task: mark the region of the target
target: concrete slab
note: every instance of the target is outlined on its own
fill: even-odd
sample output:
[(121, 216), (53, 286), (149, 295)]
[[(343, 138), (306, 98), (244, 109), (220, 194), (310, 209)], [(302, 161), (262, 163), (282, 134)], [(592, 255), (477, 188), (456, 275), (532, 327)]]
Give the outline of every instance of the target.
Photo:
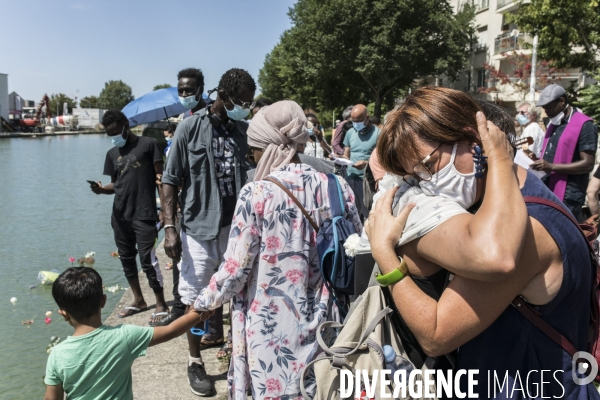
[[(138, 358), (132, 366), (133, 392), (135, 399), (172, 400), (178, 400), (199, 399), (190, 390), (187, 378), (188, 349), (186, 335), (182, 336), (160, 345), (148, 348), (147, 356)], [(154, 308), (154, 296), (143, 273), (140, 273), (140, 281), (144, 296), (150, 308), (146, 311), (124, 319), (117, 318), (118, 311), (132, 302), (133, 295), (130, 289), (126, 290), (115, 309), (104, 323), (113, 326), (124, 323), (146, 327)], [(202, 351), (202, 355), (207, 373), (215, 384), (218, 394), (210, 399), (227, 399), (227, 385), (226, 376), (228, 365), (218, 360), (215, 355), (221, 346)], [(173, 301), (172, 290), (172, 272), (163, 269), (169, 260), (161, 243), (157, 249), (156, 254), (159, 261), (165, 284), (165, 297), (169, 305)], [(225, 326), (224, 331), (228, 332), (229, 326)], [(225, 305), (225, 313), (230, 308)]]

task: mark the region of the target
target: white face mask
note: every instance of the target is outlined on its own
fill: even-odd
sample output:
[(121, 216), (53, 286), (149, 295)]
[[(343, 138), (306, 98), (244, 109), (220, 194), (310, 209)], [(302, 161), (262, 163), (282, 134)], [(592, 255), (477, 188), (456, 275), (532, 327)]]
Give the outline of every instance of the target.
[(556, 126), (560, 125), (561, 122), (565, 115), (564, 116), (564, 112), (567, 108), (568, 106), (569, 105), (565, 106), (564, 110), (559, 113), (559, 114), (552, 118), (550, 118), (550, 123)]
[(427, 195), (441, 196), (455, 201), (466, 209), (470, 208), (476, 201), (477, 178), (475, 176), (475, 164), (473, 173), (467, 174), (463, 174), (458, 171), (454, 164), (456, 155), (457, 145), (456, 143), (453, 148), (451, 159), (449, 164), (433, 175), (431, 181), (421, 181), (419, 184), (423, 192)]

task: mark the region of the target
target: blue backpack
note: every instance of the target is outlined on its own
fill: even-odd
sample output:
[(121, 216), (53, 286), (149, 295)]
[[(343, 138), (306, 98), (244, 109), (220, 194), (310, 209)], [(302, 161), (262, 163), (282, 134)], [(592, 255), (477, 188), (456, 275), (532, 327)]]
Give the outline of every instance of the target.
[(317, 249), (319, 256), (322, 275), (329, 290), (333, 293), (335, 301), (341, 310), (345, 310), (347, 305), (342, 303), (341, 298), (354, 294), (355, 258), (347, 255), (343, 246), (347, 238), (351, 235), (357, 233), (353, 223), (344, 218), (345, 205), (341, 187), (337, 178), (334, 174), (328, 174), (328, 192), (331, 210), (331, 219), (324, 220), (317, 234)]
[(354, 224), (344, 218), (344, 200), (341, 187), (335, 174), (327, 174), (328, 180), (328, 192), (332, 217), (324, 221), (319, 228), (302, 205), (284, 185), (276, 179), (269, 177), (264, 179), (275, 184), (285, 191), (298, 206), (303, 214), (317, 232), (317, 249), (320, 262), (320, 267), (324, 282), (331, 293), (343, 316), (348, 308), (348, 296), (354, 294), (354, 280), (355, 258), (347, 255), (343, 246), (347, 238), (356, 232)]

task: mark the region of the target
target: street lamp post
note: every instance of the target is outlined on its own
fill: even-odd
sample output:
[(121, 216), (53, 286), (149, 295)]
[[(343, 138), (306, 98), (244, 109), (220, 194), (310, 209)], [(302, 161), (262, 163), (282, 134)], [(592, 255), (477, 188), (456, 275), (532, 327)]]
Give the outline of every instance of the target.
[(530, 84), (529, 99), (533, 103), (535, 100), (536, 74), (537, 54), (538, 36), (537, 33), (533, 39), (532, 61), (531, 72)]

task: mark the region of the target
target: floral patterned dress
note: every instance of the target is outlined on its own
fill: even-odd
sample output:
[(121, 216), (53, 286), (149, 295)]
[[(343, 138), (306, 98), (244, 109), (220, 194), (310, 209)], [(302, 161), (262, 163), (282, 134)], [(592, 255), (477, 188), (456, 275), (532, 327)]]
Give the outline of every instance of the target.
[[(229, 398), (245, 399), (247, 386), (251, 382), (253, 399), (301, 398), (299, 385), (302, 368), (320, 352), (315, 333), (317, 328), (323, 321), (340, 318), (331, 297), (322, 280), (316, 247), (316, 233), (294, 202), (281, 188), (267, 180), (245, 184), (240, 193), (223, 263), (194, 303), (198, 311), (212, 310), (232, 299), (232, 333), (233, 345), (232, 360), (228, 374)], [(298, 199), (318, 225), (331, 216), (326, 176), (304, 164), (291, 164), (271, 175), (285, 185)], [(345, 217), (353, 223), (358, 232), (362, 229), (353, 194), (346, 182), (340, 179), (345, 203)]]

